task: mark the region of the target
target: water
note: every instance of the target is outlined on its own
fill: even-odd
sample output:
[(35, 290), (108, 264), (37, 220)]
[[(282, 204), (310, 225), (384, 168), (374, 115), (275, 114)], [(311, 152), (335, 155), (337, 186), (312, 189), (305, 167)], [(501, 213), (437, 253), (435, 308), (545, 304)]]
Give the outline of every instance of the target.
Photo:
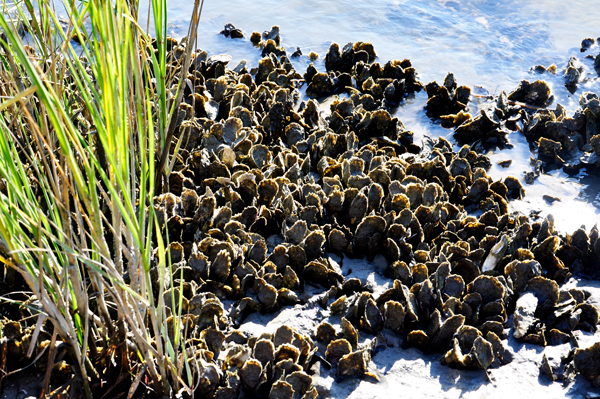
[[(479, 94), (498, 94), (503, 90), (509, 92), (523, 79), (545, 78), (551, 86), (555, 99), (571, 112), (577, 108), (580, 93), (590, 90), (600, 92), (600, 81), (592, 67), (593, 61), (583, 57), (600, 52), (597, 44), (585, 53), (580, 52), (580, 41), (586, 37), (599, 38), (600, 9), (596, 1), (585, 0), (570, 4), (556, 0), (525, 2), (518, 0), (497, 1), (399, 0), (349, 0), (327, 1), (306, 0), (249, 2), (240, 0), (221, 2), (206, 0), (199, 27), (198, 46), (211, 54), (226, 53), (233, 56), (232, 66), (243, 59), (255, 66), (261, 55), (248, 40), (252, 31), (265, 31), (275, 24), (281, 27), (282, 46), (291, 53), (299, 46), (305, 56), (294, 61), (296, 69), (302, 73), (310, 62), (306, 56), (312, 50), (320, 55), (314, 66), (324, 71), (324, 56), (332, 41), (342, 45), (351, 41), (372, 41), (381, 61), (409, 58), (417, 70), (422, 82), (441, 81), (448, 72), (453, 72), (458, 82), (470, 86)], [(600, 178), (587, 175), (585, 171), (571, 178), (558, 169), (544, 174), (532, 185), (526, 185), (527, 194), (524, 200), (511, 203), (512, 208), (527, 214), (554, 214), (558, 230), (570, 232), (584, 224), (589, 230), (600, 218)], [(494, 165), (490, 173), (496, 179), (510, 175), (522, 178), (524, 172), (531, 171), (529, 145), (519, 133), (510, 136), (514, 149), (489, 152)], [(395, 113), (419, 140), (424, 136), (451, 138), (452, 131), (442, 128), (428, 119), (423, 110), (427, 95), (422, 92), (404, 103)], [(185, 36), (193, 6), (192, 2), (170, 1), (168, 5), (170, 35), (179, 38)], [(586, 68), (584, 81), (573, 95), (566, 90), (562, 75), (570, 56), (576, 56)], [(246, 39), (232, 40), (218, 34), (226, 23), (231, 23), (244, 31)], [(538, 63), (547, 67), (554, 63), (558, 68), (557, 75), (537, 75), (529, 70)], [(498, 160), (513, 159), (512, 165), (506, 169), (495, 165)], [(541, 198), (546, 193), (562, 200), (551, 205)], [(482, 100), (468, 104), (472, 113), (485, 104)], [(139, 9), (145, 24), (148, 4), (144, 3)]]
[[(389, 0), (370, 1), (362, 0), (320, 1), (310, 0), (281, 2), (270, 0), (260, 2), (236, 1), (219, 2), (206, 0), (199, 28), (200, 35), (199, 46), (205, 49), (230, 53), (238, 57), (256, 58), (256, 53), (247, 41), (245, 46), (217, 35), (225, 23), (230, 22), (243, 30), (247, 37), (253, 31), (263, 31), (276, 24), (281, 27), (283, 46), (289, 49), (299, 46), (306, 55), (310, 50), (324, 55), (332, 41), (344, 44), (350, 41), (368, 40), (374, 44), (381, 60), (410, 58), (424, 81), (443, 78), (448, 71), (453, 71), (459, 82), (472, 86), (481, 85), (491, 91), (512, 89), (526, 74), (530, 67), (538, 63), (564, 65), (568, 59), (567, 54), (579, 52), (579, 44), (584, 37), (597, 37), (600, 33), (596, 23), (600, 17), (600, 9), (595, 1), (578, 1), (576, 6), (555, 0), (544, 0), (526, 3), (518, 0), (498, 1), (439, 1)], [(185, 34), (193, 6), (192, 2), (170, 1), (168, 7), (171, 34), (180, 38)], [(147, 10), (147, 5), (143, 5), (140, 10)]]

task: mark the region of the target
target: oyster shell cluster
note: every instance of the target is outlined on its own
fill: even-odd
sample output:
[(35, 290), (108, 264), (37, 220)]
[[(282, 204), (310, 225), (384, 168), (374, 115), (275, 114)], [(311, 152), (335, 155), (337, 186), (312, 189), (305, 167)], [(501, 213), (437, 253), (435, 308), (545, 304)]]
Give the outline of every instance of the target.
[(528, 140), (535, 142), (539, 148), (538, 155), (539, 159), (546, 163), (553, 163), (562, 167), (567, 174), (577, 174), (582, 167), (596, 171), (600, 166), (600, 135), (598, 131), (600, 120), (600, 100), (597, 94), (590, 92), (584, 92), (579, 99), (580, 108), (576, 110), (572, 116), (568, 116), (565, 109), (559, 104), (555, 110), (539, 110), (529, 117), (523, 131)]
[[(230, 69), (231, 57), (197, 51), (188, 71), (174, 64), (174, 72), (187, 81), (172, 148), (180, 146), (168, 183), (168, 192), (155, 198), (155, 210), (170, 244), (168, 250), (178, 288), (163, 293), (167, 312), (172, 312), (174, 294), (182, 296), (183, 323), (177, 324), (171, 316), (168, 334), (177, 326), (186, 330), (190, 338), (187, 358), (199, 366), (198, 393), (203, 397), (315, 398), (320, 395), (311, 375), (317, 362), (332, 368), (336, 378), (373, 377), (368, 363), (380, 347), (399, 345), (441, 354), (441, 363), (457, 368), (486, 369), (510, 362), (503, 342), (511, 331), (514, 338), (539, 345), (555, 345), (570, 341), (572, 330), (596, 331), (599, 313), (582, 290), (559, 288), (574, 273), (599, 273), (600, 243), (598, 228), (580, 229), (566, 237), (557, 235), (550, 215), (540, 223), (509, 211), (508, 202), (526, 195), (523, 186), (515, 176), (495, 181), (487, 174), (492, 162), (466, 145), (456, 152), (446, 139), (427, 140), (422, 147), (413, 143), (413, 134), (389, 111), (409, 94), (424, 88), (409, 60), (378, 63), (371, 43), (332, 44), (325, 57), (326, 72), (318, 72), (312, 63), (304, 74), (297, 73), (281, 43), (278, 26), (261, 34), (254, 31), (250, 39), (263, 56), (253, 71), (243, 62)], [(516, 102), (543, 105), (550, 100), (550, 90), (544, 82), (524, 82), (511, 95), (500, 94), (494, 109), (473, 117), (465, 111), (471, 90), (448, 75), (441, 86), (434, 82), (426, 85), (428, 114), (456, 127), (455, 138), (467, 142), (504, 143), (506, 134), (517, 129), (517, 122), (525, 123), (525, 135), (549, 135), (553, 130), (541, 126), (571, 129), (556, 140), (577, 140), (600, 116), (597, 96), (583, 95), (584, 110), (572, 118), (541, 110), (532, 115)], [(253, 312), (274, 313), (284, 307), (307, 303), (307, 287), (319, 292), (317, 303), (333, 317), (319, 325), (310, 337), (284, 325), (273, 332), (248, 337), (240, 328)], [(392, 287), (377, 295), (359, 278), (347, 278), (328, 253), (343, 258), (369, 258)], [(598, 347), (574, 351), (571, 368), (599, 383)], [(304, 101), (299, 88), (303, 83), (310, 98), (342, 94), (331, 102), (329, 115), (324, 118), (315, 98)], [(170, 39), (170, 59), (178, 60), (186, 45)], [(584, 139), (600, 157), (600, 140), (597, 135)], [(226, 26), (223, 35), (239, 38), (244, 34), (233, 26)], [(162, 283), (155, 267), (154, 291), (157, 296)], [(551, 145), (542, 152), (557, 155), (560, 148)], [(363, 344), (360, 334), (376, 338)]]
[[(573, 329), (596, 330), (599, 311), (586, 301), (585, 292), (558, 288), (574, 271), (592, 273), (597, 269), (600, 247), (597, 227), (588, 236), (582, 228), (566, 238), (556, 235), (551, 215), (539, 223), (508, 212), (508, 201), (526, 195), (520, 181), (512, 176), (496, 182), (487, 173), (491, 161), (465, 146), (456, 153), (445, 139), (431, 140), (421, 148), (412, 142), (413, 134), (388, 111), (408, 93), (423, 88), (409, 60), (377, 64), (374, 48), (370, 43), (332, 44), (325, 58), (326, 72), (318, 72), (312, 63), (303, 76), (296, 72), (281, 44), (276, 26), (255, 42), (264, 56), (252, 73), (243, 63), (229, 70), (228, 58), (199, 52), (187, 77), (195, 90), (186, 93), (176, 139), (184, 142), (169, 182), (170, 193), (156, 198), (156, 207), (171, 241), (170, 250), (176, 276), (183, 275), (189, 326), (199, 336), (200, 353), (209, 376), (203, 393), (218, 396), (263, 392), (275, 397), (315, 396), (309, 373), (311, 362), (322, 361), (333, 367), (338, 378), (370, 375), (367, 366), (375, 345), (359, 345), (359, 333), (377, 336), (381, 344), (390, 333), (399, 337), (405, 345), (443, 354), (441, 362), (452, 367), (484, 369), (508, 362), (502, 340), (507, 337), (508, 317), (513, 311), (513, 336), (526, 342), (549, 346), (565, 342)], [(513, 100), (542, 104), (551, 97), (544, 82), (525, 83), (509, 96), (500, 95), (495, 109), (472, 118), (463, 112), (471, 90), (457, 85), (451, 73), (442, 85), (428, 84), (428, 112), (455, 122), (465, 118), (455, 132), (470, 141), (477, 137), (501, 137), (503, 132), (529, 116)], [(341, 319), (338, 327), (324, 321), (309, 338), (283, 326), (272, 336), (244, 337), (237, 330), (251, 312), (274, 312), (282, 307), (307, 302), (303, 292), (307, 285), (323, 290), (319, 304)], [(393, 280), (393, 287), (376, 297), (358, 278), (346, 279), (338, 265), (330, 261), (327, 252), (343, 257), (366, 257), (378, 264), (379, 272)], [(345, 93), (330, 104), (331, 114), (324, 119), (314, 98), (303, 102), (298, 86), (304, 81), (309, 97)], [(224, 311), (221, 300), (234, 301), (229, 313)]]
[[(261, 392), (273, 397), (313, 397), (317, 393), (311, 386), (310, 365), (317, 360), (333, 367), (338, 378), (370, 375), (367, 365), (376, 345), (359, 345), (359, 333), (377, 337), (380, 344), (392, 333), (406, 345), (443, 354), (441, 362), (452, 367), (484, 369), (508, 362), (502, 340), (507, 337), (508, 319), (514, 308), (513, 337), (545, 346), (565, 342), (573, 329), (596, 330), (599, 313), (582, 291), (558, 289), (573, 271), (592, 273), (598, 266), (600, 247), (597, 227), (588, 236), (582, 228), (567, 238), (556, 235), (551, 215), (540, 223), (508, 212), (508, 201), (526, 195), (520, 181), (512, 176), (496, 182), (487, 173), (491, 161), (465, 146), (456, 153), (445, 139), (432, 140), (422, 148), (412, 143), (413, 134), (388, 111), (408, 93), (423, 88), (410, 61), (392, 61), (380, 66), (371, 43), (332, 44), (325, 58), (326, 72), (318, 72), (312, 63), (303, 76), (296, 72), (280, 43), (278, 27), (270, 31), (251, 36), (264, 55), (254, 71), (241, 64), (229, 70), (228, 58), (199, 52), (187, 76), (195, 90), (186, 92), (176, 139), (184, 142), (169, 182), (170, 193), (156, 198), (156, 207), (171, 241), (170, 250), (176, 276), (183, 275), (189, 325), (199, 338), (200, 356), (207, 369), (203, 394), (234, 398), (241, 390), (250, 394)], [(501, 139), (502, 133), (527, 116), (521, 107), (510, 104), (510, 100), (544, 102), (551, 96), (543, 82), (536, 82), (498, 99), (496, 109), (473, 118), (463, 113), (470, 91), (448, 75), (443, 86), (428, 84), (428, 111), (458, 125), (457, 133), (469, 140), (480, 137)], [(319, 304), (341, 319), (338, 327), (323, 321), (310, 338), (283, 326), (273, 335), (246, 338), (237, 330), (251, 312), (273, 313), (282, 307), (306, 302), (305, 286), (321, 288)], [(366, 257), (378, 264), (379, 272), (393, 280), (393, 287), (376, 297), (358, 278), (346, 279), (338, 265), (330, 261), (327, 252), (343, 257)], [(304, 81), (309, 97), (345, 93), (330, 104), (331, 114), (324, 119), (314, 98), (303, 102), (298, 86)], [(230, 312), (225, 312), (221, 300), (234, 301)], [(537, 97), (527, 93), (542, 90)]]
[[(523, 133), (529, 142), (533, 143), (538, 149), (537, 169), (546, 164), (555, 164), (571, 175), (577, 174), (583, 167), (596, 172), (600, 167), (600, 136), (598, 128), (600, 124), (600, 99), (596, 93), (586, 92), (580, 95), (579, 102), (580, 107), (571, 115), (567, 115), (567, 110), (559, 103), (554, 110), (546, 108), (554, 99), (549, 85), (543, 79), (532, 82), (524, 80), (508, 95), (504, 92), (495, 98), (493, 103), (483, 107), (478, 115), (473, 116), (465, 111), (470, 92), (468, 87), (458, 85), (450, 72), (441, 86), (434, 81), (425, 86), (429, 99), (426, 106), (427, 113), (432, 118), (440, 120), (444, 127), (455, 127), (454, 138), (461, 143), (469, 143), (478, 142), (485, 147), (510, 146), (508, 135), (519, 131)], [(584, 69), (575, 58), (571, 58), (565, 72), (565, 80), (568, 87), (576, 86)], [(538, 172), (530, 172), (526, 179), (531, 183), (537, 176)], [(600, 56), (595, 59), (600, 60)]]

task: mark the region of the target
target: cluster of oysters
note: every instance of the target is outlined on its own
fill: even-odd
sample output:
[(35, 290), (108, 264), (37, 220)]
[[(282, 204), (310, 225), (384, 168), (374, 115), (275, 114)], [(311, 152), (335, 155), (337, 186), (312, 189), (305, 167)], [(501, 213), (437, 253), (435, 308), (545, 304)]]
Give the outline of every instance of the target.
[[(371, 43), (332, 44), (325, 58), (326, 71), (318, 72), (312, 63), (303, 76), (296, 72), (280, 42), (278, 27), (270, 31), (251, 36), (264, 55), (256, 69), (249, 72), (244, 62), (229, 70), (229, 57), (198, 52), (184, 78), (190, 81), (175, 138), (183, 143), (169, 181), (169, 193), (156, 198), (156, 207), (171, 241), (169, 250), (176, 276), (182, 276), (187, 327), (197, 338), (203, 373), (201, 394), (220, 398), (262, 394), (275, 398), (315, 397), (318, 393), (311, 380), (311, 366), (318, 362), (333, 368), (337, 378), (369, 375), (368, 363), (376, 344), (360, 345), (360, 332), (380, 339), (395, 333), (405, 345), (443, 354), (441, 362), (451, 367), (485, 369), (511, 361), (503, 346), (512, 313), (514, 338), (540, 345), (556, 345), (569, 341), (573, 329), (596, 330), (599, 311), (588, 302), (585, 291), (559, 289), (573, 270), (590, 274), (597, 271), (600, 247), (596, 226), (588, 236), (583, 228), (564, 238), (555, 233), (551, 215), (539, 223), (508, 212), (508, 201), (525, 196), (521, 183), (512, 176), (496, 182), (488, 176), (489, 159), (465, 146), (456, 153), (445, 139), (426, 141), (422, 148), (413, 143), (413, 134), (389, 112), (409, 93), (423, 89), (409, 60), (378, 63)], [(427, 85), (428, 111), (447, 118), (467, 142), (482, 135), (501, 140), (501, 130), (513, 127), (527, 113), (509, 101), (528, 99), (519, 91), (499, 98), (497, 109), (473, 118), (463, 112), (471, 90), (458, 86), (450, 74), (441, 87), (434, 82)], [(323, 321), (310, 337), (283, 325), (274, 334), (246, 337), (239, 329), (251, 312), (271, 313), (284, 307), (305, 303), (307, 285), (321, 290), (319, 305), (341, 319), (338, 327)], [(328, 252), (343, 258), (366, 257), (377, 266), (377, 272), (393, 280), (392, 288), (376, 296), (360, 279), (345, 277)], [(299, 88), (303, 83), (310, 98), (340, 94), (330, 105), (330, 115), (324, 118), (315, 99), (303, 100)], [(597, 355), (598, 347), (576, 353), (573, 367), (583, 372), (589, 362), (576, 360)], [(171, 51), (175, 60), (185, 47), (174, 42)], [(528, 91), (544, 88), (544, 83), (534, 82)], [(600, 371), (586, 372), (592, 379)], [(232, 304), (226, 312), (223, 303)]]
[[(549, 84), (542, 80), (531, 82), (524, 80), (508, 95), (503, 91), (498, 97), (489, 97), (495, 101), (482, 108), (479, 114), (474, 116), (465, 111), (471, 90), (465, 86), (458, 86), (453, 74), (449, 73), (441, 86), (434, 81), (428, 84), (426, 88), (429, 99), (426, 106), (426, 110), (429, 116), (440, 120), (444, 127), (454, 127), (454, 138), (461, 143), (476, 143), (476, 148), (482, 148), (510, 146), (509, 137), (511, 133), (521, 132), (537, 149), (538, 157), (536, 164), (553, 168), (560, 167), (569, 175), (577, 175), (583, 167), (590, 171), (598, 171), (600, 167), (600, 97), (594, 92), (583, 92), (579, 98), (579, 107), (569, 116), (565, 107), (558, 103), (555, 109), (547, 109), (554, 99)], [(567, 86), (578, 83), (584, 69), (572, 57), (564, 73)], [(538, 174), (526, 177), (526, 182), (531, 183)], [(600, 60), (600, 55), (595, 60)]]
[[(407, 95), (425, 88), (429, 97), (427, 113), (456, 128), (457, 141), (500, 143), (521, 124), (526, 135), (540, 136), (541, 140), (557, 140), (559, 148), (550, 155), (560, 159), (561, 143), (589, 144), (600, 157), (599, 136), (589, 133), (600, 114), (597, 95), (582, 95), (583, 111), (568, 119), (562, 111), (539, 110), (533, 114), (516, 102), (544, 106), (551, 94), (545, 82), (524, 83), (511, 94), (498, 96), (496, 107), (475, 117), (465, 112), (471, 91), (448, 74), (442, 86), (434, 82), (423, 86), (409, 60), (378, 63), (371, 43), (332, 44), (325, 58), (325, 71), (319, 72), (311, 63), (304, 75), (297, 73), (280, 43), (279, 28), (250, 36), (264, 57), (252, 71), (242, 62), (230, 70), (231, 57), (196, 51), (190, 69), (182, 72), (180, 62), (187, 43), (168, 40), (172, 72), (187, 82), (172, 147), (180, 148), (168, 181), (168, 192), (155, 198), (155, 208), (169, 244), (168, 250), (178, 287), (163, 294), (166, 307), (172, 313), (174, 297), (182, 296), (184, 324), (170, 323), (169, 334), (178, 325), (189, 336), (188, 359), (200, 368), (197, 391), (201, 397), (230, 398), (260, 397), (306, 399), (324, 395), (312, 380), (316, 364), (330, 368), (337, 378), (376, 377), (369, 370), (369, 359), (396, 339), (403, 346), (441, 354), (441, 362), (449, 367), (485, 370), (511, 361), (504, 343), (509, 333), (525, 342), (541, 345), (577, 344), (573, 330), (596, 331), (600, 314), (584, 290), (560, 288), (573, 272), (593, 275), (600, 271), (600, 241), (598, 228), (580, 229), (565, 237), (556, 233), (551, 215), (539, 223), (509, 211), (509, 200), (522, 198), (526, 191), (515, 176), (495, 181), (487, 174), (491, 160), (466, 145), (456, 152), (446, 139), (426, 140), (421, 147), (413, 142), (413, 135), (392, 112)], [(311, 301), (306, 292), (319, 292), (317, 303), (333, 317), (305, 335), (286, 325), (271, 333), (249, 336), (242, 329), (245, 319), (254, 312), (269, 313)], [(600, 385), (600, 343), (586, 349), (574, 349), (561, 371), (544, 362), (544, 370), (555, 379), (570, 380), (577, 371)], [(341, 259), (367, 257), (376, 272), (390, 280), (390, 288), (376, 295), (366, 281), (346, 277), (329, 253)], [(332, 102), (325, 118), (316, 99), (303, 100), (302, 84), (309, 98), (338, 95)], [(156, 267), (153, 289), (157, 295), (163, 283)], [(232, 24), (224, 30), (229, 37), (244, 37)], [(360, 340), (359, 333), (374, 339)]]

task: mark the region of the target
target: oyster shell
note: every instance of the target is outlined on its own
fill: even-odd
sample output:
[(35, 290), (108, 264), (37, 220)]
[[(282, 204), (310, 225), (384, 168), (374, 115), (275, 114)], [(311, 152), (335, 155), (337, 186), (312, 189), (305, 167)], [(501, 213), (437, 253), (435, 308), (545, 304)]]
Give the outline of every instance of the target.
[(342, 333), (341, 334), (351, 345), (353, 349), (356, 349), (358, 345), (359, 336), (358, 332), (354, 326), (344, 317), (342, 317), (341, 322)]
[(478, 277), (472, 282), (467, 287), (468, 292), (475, 292), (480, 294), (482, 299), (482, 303), (485, 304), (489, 302), (495, 301), (499, 299), (504, 299), (505, 291), (504, 287), (497, 278), (484, 275)]
[(558, 285), (555, 281), (544, 278), (545, 277), (538, 276), (529, 280), (525, 290), (534, 294), (537, 298), (539, 302), (537, 307), (543, 316), (548, 315), (551, 313), (558, 300), (559, 294), (559, 290)]
[(406, 314), (404, 308), (404, 307), (401, 303), (394, 301), (387, 301), (384, 306), (384, 327), (390, 329), (396, 333), (400, 333), (404, 320)]
[(315, 230), (308, 234), (304, 240), (303, 247), (306, 253), (307, 259), (310, 260), (317, 258), (321, 254), (323, 245), (326, 241), (325, 234), (320, 230)]
[(380, 248), (381, 241), (386, 227), (385, 219), (379, 216), (369, 216), (364, 218), (357, 228), (354, 238), (354, 245), (356, 246), (356, 250), (360, 253), (376, 254)]
[(255, 359), (248, 359), (244, 364), (240, 371), (240, 377), (243, 384), (245, 388), (251, 390), (255, 390), (263, 380), (263, 369), (261, 364), (262, 363)]
[(367, 373), (367, 364), (370, 359), (368, 353), (365, 351), (357, 351), (348, 354), (341, 357), (338, 363), (337, 370), (337, 374), (338, 378), (347, 377), (362, 376)]
[(520, 296), (517, 302), (513, 318), (514, 328), (513, 336), (516, 338), (520, 338), (524, 337), (537, 320), (534, 316), (538, 303), (538, 299), (532, 292), (527, 292)]
[(597, 386), (600, 382), (600, 341), (587, 348), (583, 349), (576, 349), (574, 357), (574, 364), (577, 371), (587, 378), (593, 381)]
[(308, 231), (308, 226), (304, 220), (298, 220), (286, 231), (285, 235), (287, 241), (295, 245), (300, 244), (304, 239)]
[(473, 347), (472, 352), (475, 356), (476, 364), (482, 369), (487, 369), (492, 363), (494, 359), (493, 347), (489, 342), (482, 337), (477, 337), (473, 343)]
[(345, 339), (338, 339), (330, 342), (327, 347), (326, 354), (326, 359), (334, 365), (336, 365), (341, 358), (346, 355), (352, 353), (352, 348), (349, 342)]
[(263, 307), (266, 311), (273, 309), (277, 303), (277, 289), (270, 284), (266, 283), (264, 279), (258, 278), (255, 281), (255, 289), (257, 292), (257, 298), (259, 302)]
[(506, 235), (502, 235), (500, 239), (491, 249), (489, 254), (486, 258), (481, 270), (485, 273), (494, 269), (502, 259), (508, 247), (508, 239)]
[(294, 390), (291, 384), (285, 381), (279, 380), (274, 383), (271, 388), (268, 398), (271, 399), (292, 399), (294, 394)]
[(278, 346), (275, 352), (274, 357), (274, 362), (277, 363), (281, 361), (286, 359), (290, 359), (293, 363), (297, 362), (300, 355), (300, 351), (294, 346), (290, 344), (283, 344)]
[(256, 342), (253, 351), (253, 355), (255, 359), (259, 361), (262, 365), (264, 367), (275, 359), (275, 348), (273, 344), (270, 340), (265, 339), (261, 339)]

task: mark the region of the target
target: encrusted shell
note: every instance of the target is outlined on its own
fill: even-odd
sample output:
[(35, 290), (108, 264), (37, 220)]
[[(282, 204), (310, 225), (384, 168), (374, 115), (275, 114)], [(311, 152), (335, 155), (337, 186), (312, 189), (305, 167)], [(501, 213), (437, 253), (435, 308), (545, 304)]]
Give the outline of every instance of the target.
[(285, 381), (279, 380), (274, 383), (272, 387), (268, 397), (270, 399), (292, 399), (294, 394), (294, 390), (291, 384)]
[(294, 346), (290, 344), (283, 344), (278, 346), (275, 352), (274, 357), (274, 362), (277, 363), (282, 360), (289, 359), (293, 362), (297, 362), (300, 355), (300, 351)]
[(326, 359), (333, 364), (337, 364), (340, 359), (344, 356), (352, 352), (352, 348), (349, 342), (345, 339), (338, 339), (330, 342), (327, 346), (326, 354)]
[(504, 297), (505, 293), (505, 289), (503, 285), (499, 282), (497, 278), (483, 275), (476, 278), (473, 282), (469, 284), (468, 288), (468, 292), (475, 292), (480, 294), (482, 299), (483, 304), (505, 298)]
[(261, 363), (263, 367), (274, 360), (275, 348), (272, 341), (265, 339), (261, 339), (256, 342), (253, 351), (253, 356)]
[(248, 359), (244, 364), (240, 371), (240, 377), (243, 384), (245, 388), (252, 390), (256, 389), (261, 381), (263, 374), (263, 369), (261, 364), (262, 363), (255, 359)]
[(338, 363), (337, 370), (337, 377), (347, 377), (360, 376), (364, 375), (367, 371), (368, 355), (366, 351), (356, 351), (342, 356)]
[(341, 334), (351, 345), (353, 349), (356, 349), (358, 345), (359, 336), (358, 332), (354, 326), (344, 317), (342, 317), (341, 322), (342, 333)]
[(577, 349), (574, 356), (574, 360), (575, 368), (585, 377), (592, 380), (596, 383), (600, 382), (600, 341), (587, 348), (583, 349)]

